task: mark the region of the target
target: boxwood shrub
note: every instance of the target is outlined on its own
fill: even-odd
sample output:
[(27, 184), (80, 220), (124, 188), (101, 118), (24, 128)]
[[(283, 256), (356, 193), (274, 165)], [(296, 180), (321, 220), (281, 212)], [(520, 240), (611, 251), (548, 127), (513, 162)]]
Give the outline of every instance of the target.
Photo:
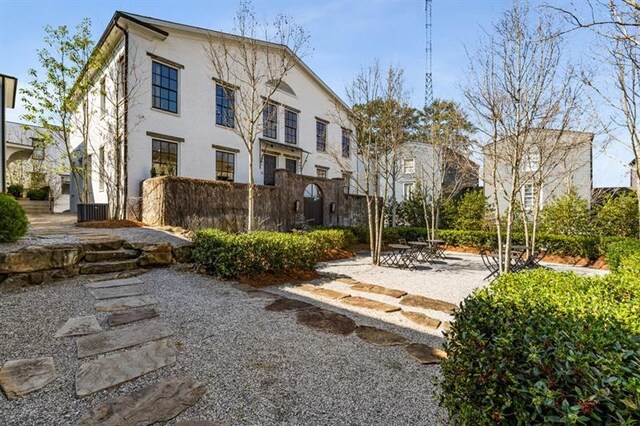
[(609, 243), (606, 247), (605, 253), (608, 265), (611, 271), (617, 272), (620, 266), (621, 260), (624, 257), (628, 257), (634, 254), (640, 253), (640, 240), (630, 239), (624, 239), (619, 241)]
[(0, 243), (7, 242), (12, 242), (17, 240), (26, 234), (28, 229), (28, 222), (24, 210), (20, 204), (15, 200), (13, 196), (6, 194), (0, 194)]
[(640, 259), (636, 254), (627, 271), (598, 278), (541, 270), (503, 276), (490, 286), (474, 292), (457, 312), (445, 345), (449, 358), (442, 362), (442, 402), (458, 424), (637, 424), (640, 413), (640, 281), (637, 276)]
[(319, 259), (324, 251), (336, 248), (345, 248), (354, 243), (355, 238), (349, 230), (318, 230), (307, 233), (288, 233), (260, 231), (247, 234), (229, 234), (216, 229), (205, 229), (197, 232), (194, 241), (193, 258), (195, 263), (210, 273), (227, 278), (231, 278), (244, 275), (249, 276), (264, 273), (275, 273), (290, 270), (303, 270), (312, 269)]

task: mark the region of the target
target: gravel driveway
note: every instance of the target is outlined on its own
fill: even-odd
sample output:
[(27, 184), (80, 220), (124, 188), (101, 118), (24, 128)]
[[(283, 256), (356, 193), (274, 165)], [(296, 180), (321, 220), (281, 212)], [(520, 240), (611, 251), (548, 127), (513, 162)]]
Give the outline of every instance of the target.
[[(399, 347), (375, 347), (352, 334), (345, 337), (316, 331), (297, 323), (293, 313), (264, 311), (264, 307), (271, 302), (270, 296), (260, 292), (247, 293), (241, 287), (190, 272), (173, 269), (158, 269), (141, 276), (147, 291), (159, 300), (160, 319), (173, 328), (180, 353), (177, 363), (120, 386), (80, 399), (75, 396), (74, 375), (80, 364), (76, 357), (74, 338), (53, 339), (54, 332), (70, 317), (95, 314), (93, 297), (81, 286), (87, 278), (78, 278), (65, 283), (30, 288), (0, 296), (0, 362), (23, 357), (53, 356), (60, 377), (43, 389), (11, 402), (0, 396), (0, 425), (72, 425), (90, 408), (112, 397), (122, 395), (173, 374), (188, 373), (205, 385), (206, 393), (198, 402), (173, 421), (199, 418), (230, 424), (395, 424), (447, 424), (446, 413), (438, 407), (433, 381), (439, 377), (439, 367), (420, 365)], [(349, 311), (348, 315), (360, 325), (370, 325), (393, 331), (417, 342), (433, 343), (434, 336), (390, 324)], [(104, 314), (98, 314), (99, 320), (104, 321)]]

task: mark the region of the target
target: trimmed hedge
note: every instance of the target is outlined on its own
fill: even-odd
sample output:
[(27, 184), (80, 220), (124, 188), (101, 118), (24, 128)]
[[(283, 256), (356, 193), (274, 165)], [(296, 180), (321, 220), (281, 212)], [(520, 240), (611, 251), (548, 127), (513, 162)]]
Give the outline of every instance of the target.
[(0, 243), (9, 242), (14, 242), (27, 233), (28, 227), (28, 222), (24, 210), (20, 204), (15, 200), (13, 196), (6, 194), (0, 194)]
[(24, 191), (24, 186), (20, 184), (12, 184), (14, 185), (9, 185), (7, 188), (7, 193), (11, 195), (15, 198), (21, 198)]
[(193, 258), (195, 263), (210, 273), (227, 278), (232, 278), (243, 275), (248, 276), (264, 273), (274, 273), (290, 270), (310, 270), (319, 260), (323, 252), (336, 248), (346, 248), (354, 242), (355, 238), (350, 230), (318, 230), (307, 233), (287, 233), (262, 231), (245, 234), (231, 234), (215, 229), (205, 229), (196, 232), (194, 241)]
[(640, 410), (640, 282), (637, 276), (640, 269), (640, 256), (636, 252), (627, 272), (598, 278), (540, 270), (503, 276), (487, 288), (478, 290), (466, 299), (461, 309), (457, 312), (445, 346), (449, 357), (442, 362), (442, 403), (449, 411), (455, 421), (461, 424), (548, 424), (552, 423), (579, 424), (633, 424), (638, 421)]
[(40, 201), (47, 200), (49, 196), (49, 187), (47, 186), (48, 187), (44, 187), (37, 189), (31, 189), (27, 191), (26, 195), (29, 200), (36, 201)]
[(606, 246), (606, 255), (607, 263), (611, 271), (618, 272), (623, 257), (628, 257), (640, 253), (640, 240), (630, 239), (623, 240), (611, 243)]

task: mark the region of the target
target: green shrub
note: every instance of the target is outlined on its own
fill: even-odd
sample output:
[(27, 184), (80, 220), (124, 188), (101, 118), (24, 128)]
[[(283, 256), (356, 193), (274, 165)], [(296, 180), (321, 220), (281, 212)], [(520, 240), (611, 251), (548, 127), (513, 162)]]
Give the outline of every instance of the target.
[(5, 194), (0, 194), (0, 243), (16, 241), (27, 233), (28, 227), (28, 221), (22, 207), (12, 196)]
[(41, 187), (43, 188), (36, 189), (32, 189), (28, 190), (26, 195), (29, 200), (36, 201), (40, 201), (47, 200), (49, 196), (49, 187)]
[(7, 188), (7, 192), (11, 195), (16, 198), (21, 198), (24, 191), (24, 189), (23, 185), (19, 184), (12, 184), (14, 185), (9, 185)]
[(504, 275), (487, 288), (478, 290), (468, 297), (457, 312), (445, 346), (449, 358), (442, 362), (442, 402), (457, 423), (478, 425), (489, 424), (636, 424), (640, 410), (640, 283), (636, 274), (624, 273), (597, 278), (540, 270), (523, 273)]
[(464, 230), (481, 230), (485, 228), (486, 224), (485, 220), (486, 210), (486, 199), (483, 190), (473, 190), (465, 193), (456, 204), (456, 209), (455, 216), (451, 218), (451, 225), (453, 229)]
[(629, 256), (633, 254), (640, 253), (640, 240), (630, 239), (625, 239), (623, 240), (607, 244), (605, 252), (607, 263), (611, 271), (617, 272), (621, 264), (621, 259), (626, 256)]
[(551, 234), (574, 235), (586, 235), (591, 234), (591, 221), (588, 201), (580, 197), (573, 188), (567, 194), (556, 199), (544, 207), (541, 213), (540, 224), (540, 230)]
[(598, 208), (595, 215), (594, 224), (595, 228), (601, 235), (608, 236), (638, 237), (638, 201), (635, 193), (629, 192), (608, 198), (602, 206)]
[(348, 229), (330, 229), (322, 230), (318, 229), (305, 233), (304, 235), (312, 240), (320, 251), (323, 252), (334, 249), (345, 249), (354, 245), (357, 241), (352, 231)]
[(249, 276), (264, 273), (275, 273), (295, 269), (302, 270), (311, 269), (318, 260), (321, 254), (318, 248), (317, 242), (303, 234), (298, 234), (262, 231), (245, 234), (229, 234), (216, 229), (205, 229), (196, 232), (194, 241), (193, 258), (195, 263), (209, 272), (222, 277), (231, 278), (243, 275)]
[[(423, 197), (418, 193), (414, 193), (398, 204), (397, 211), (399, 222), (411, 226), (425, 227), (425, 219), (423, 203)], [(389, 219), (390, 221), (390, 216), (388, 213)]]

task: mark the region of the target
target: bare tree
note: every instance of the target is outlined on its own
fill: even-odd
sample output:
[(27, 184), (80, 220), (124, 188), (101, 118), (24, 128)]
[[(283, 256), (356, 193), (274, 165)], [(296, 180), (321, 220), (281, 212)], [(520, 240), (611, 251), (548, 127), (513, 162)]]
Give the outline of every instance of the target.
[[(503, 261), (502, 235), (504, 230), (504, 253), (510, 253), (515, 220), (519, 212), (524, 186), (531, 182), (531, 175), (523, 172), (528, 157), (541, 129), (568, 129), (573, 122), (576, 109), (575, 103), (581, 82), (573, 69), (562, 61), (562, 43), (557, 29), (551, 18), (545, 15), (534, 16), (527, 5), (517, 1), (494, 26), (486, 41), (470, 60), (470, 77), (465, 96), (477, 121), (478, 127), (488, 140), (483, 149), (485, 157), (485, 185), (489, 186), (493, 197), (501, 272), (509, 272), (510, 262)], [(535, 25), (529, 25), (535, 17)]]
[(235, 17), (234, 35), (222, 33), (210, 33), (209, 42), (205, 49), (215, 73), (214, 83), (221, 86), (227, 101), (233, 111), (232, 116), (224, 117), (225, 122), (241, 139), (246, 149), (249, 165), (247, 231), (251, 233), (255, 228), (255, 145), (263, 129), (265, 109), (271, 104), (274, 95), (281, 86), (283, 80), (309, 50), (309, 34), (289, 17), (280, 14), (272, 23), (260, 24), (256, 19), (252, 6), (248, 3), (241, 3)]

